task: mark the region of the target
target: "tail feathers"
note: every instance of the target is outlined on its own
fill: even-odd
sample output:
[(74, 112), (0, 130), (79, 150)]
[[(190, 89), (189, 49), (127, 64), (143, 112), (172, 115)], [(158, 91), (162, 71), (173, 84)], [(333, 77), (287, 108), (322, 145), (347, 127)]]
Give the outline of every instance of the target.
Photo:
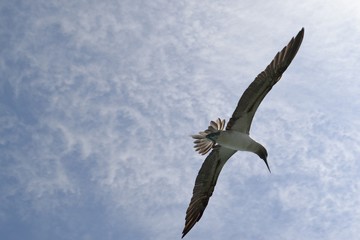
[(221, 120), (219, 117), (216, 121), (211, 121), (209, 126), (207, 130), (197, 133), (199, 134), (192, 135), (192, 139), (193, 137), (195, 139), (194, 143), (195, 145), (194, 146), (195, 150), (199, 152), (199, 154), (204, 155), (208, 153), (214, 146), (216, 143), (206, 138), (207, 135), (211, 133), (219, 131), (224, 129), (225, 125), (225, 120)]

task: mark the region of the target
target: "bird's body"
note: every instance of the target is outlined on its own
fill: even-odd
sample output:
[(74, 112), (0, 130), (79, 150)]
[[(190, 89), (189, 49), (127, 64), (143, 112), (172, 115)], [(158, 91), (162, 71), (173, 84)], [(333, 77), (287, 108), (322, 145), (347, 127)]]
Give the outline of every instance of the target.
[(266, 163), (267, 167), (270, 171), (267, 161), (267, 151), (261, 144), (252, 139), (249, 135), (251, 124), (256, 111), (263, 99), (271, 89), (279, 80), (295, 56), (302, 42), (304, 34), (304, 28), (296, 35), (275, 57), (262, 73), (260, 73), (245, 91), (241, 97), (236, 108), (225, 129), (225, 120), (218, 119), (210, 122), (208, 129), (193, 136), (196, 150), (201, 154), (206, 154), (211, 150), (200, 169), (196, 179), (192, 197), (188, 208), (186, 212), (186, 220), (182, 238), (186, 235), (201, 217), (214, 190), (219, 175), (221, 170), (229, 158), (238, 151), (246, 151), (255, 153)]
[(220, 145), (221, 146), (234, 150), (241, 151), (245, 151), (254, 152), (254, 153), (259, 149), (261, 145), (255, 141), (247, 134), (237, 131), (232, 130), (228, 130), (226, 131), (221, 131), (217, 139), (216, 143)]

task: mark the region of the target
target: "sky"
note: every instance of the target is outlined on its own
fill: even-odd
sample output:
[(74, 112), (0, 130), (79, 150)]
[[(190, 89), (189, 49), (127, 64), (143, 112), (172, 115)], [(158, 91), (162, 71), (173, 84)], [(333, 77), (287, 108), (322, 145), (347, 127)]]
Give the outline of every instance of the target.
[(250, 135), (267, 148), (271, 175), (262, 160), (252, 153), (238, 152), (225, 165), (204, 215), (184, 239), (302, 240), (329, 239), (357, 239), (360, 234), (360, 82), (358, 75), (360, 64), (360, 1), (335, 0), (331, 1), (269, 1), (249, 0), (201, 1), (129, 0), (81, 1), (15, 0), (0, 2), (0, 235), (4, 239), (57, 239), (104, 240), (135, 239), (180, 239), (196, 176), (205, 157), (195, 153), (190, 135), (206, 129), (210, 120), (230, 118), (243, 91), (300, 29), (305, 28), (304, 40), (296, 57), (281, 79), (266, 97), (255, 115)]

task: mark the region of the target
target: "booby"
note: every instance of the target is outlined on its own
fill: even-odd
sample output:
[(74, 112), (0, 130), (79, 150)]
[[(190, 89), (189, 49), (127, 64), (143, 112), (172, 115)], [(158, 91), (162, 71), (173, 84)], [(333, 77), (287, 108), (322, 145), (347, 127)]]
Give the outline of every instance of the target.
[(255, 153), (264, 161), (269, 171), (270, 169), (267, 160), (267, 151), (264, 146), (254, 140), (249, 136), (249, 132), (254, 115), (257, 109), (264, 98), (271, 89), (279, 80), (294, 58), (298, 51), (302, 42), (304, 34), (304, 28), (302, 28), (296, 36), (292, 38), (288, 44), (278, 53), (264, 71), (260, 73), (244, 92), (239, 101), (237, 106), (224, 130), (225, 124), (225, 120), (218, 119), (210, 122), (210, 126), (204, 131), (192, 136), (195, 140), (195, 150), (204, 155), (211, 151), (202, 165), (196, 178), (192, 197), (186, 213), (185, 222), (185, 226), (182, 233), (182, 238), (187, 234), (200, 219), (214, 190), (220, 172), (227, 160), (237, 151), (246, 151)]

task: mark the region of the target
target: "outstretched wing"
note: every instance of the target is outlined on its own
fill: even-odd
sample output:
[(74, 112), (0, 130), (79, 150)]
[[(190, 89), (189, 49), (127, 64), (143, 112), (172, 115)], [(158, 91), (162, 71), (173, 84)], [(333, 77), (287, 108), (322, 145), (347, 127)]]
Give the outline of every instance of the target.
[(211, 153), (208, 155), (198, 173), (193, 191), (193, 195), (191, 199), (190, 203), (186, 212), (185, 225), (183, 232), (182, 238), (186, 235), (201, 217), (208, 203), (210, 197), (211, 197), (219, 175), (222, 168), (226, 162), (236, 151), (217, 145), (219, 146), (215, 146)]
[(302, 28), (295, 38), (292, 38), (288, 45), (284, 47), (281, 51), (277, 53), (275, 57), (265, 70), (258, 75), (245, 91), (240, 99), (236, 108), (232, 116), (227, 125), (226, 130), (234, 130), (242, 132), (249, 134), (250, 127), (255, 113), (259, 105), (266, 95), (271, 89), (280, 79), (282, 75), (288, 67), (294, 58), (302, 42), (304, 34), (304, 28)]

